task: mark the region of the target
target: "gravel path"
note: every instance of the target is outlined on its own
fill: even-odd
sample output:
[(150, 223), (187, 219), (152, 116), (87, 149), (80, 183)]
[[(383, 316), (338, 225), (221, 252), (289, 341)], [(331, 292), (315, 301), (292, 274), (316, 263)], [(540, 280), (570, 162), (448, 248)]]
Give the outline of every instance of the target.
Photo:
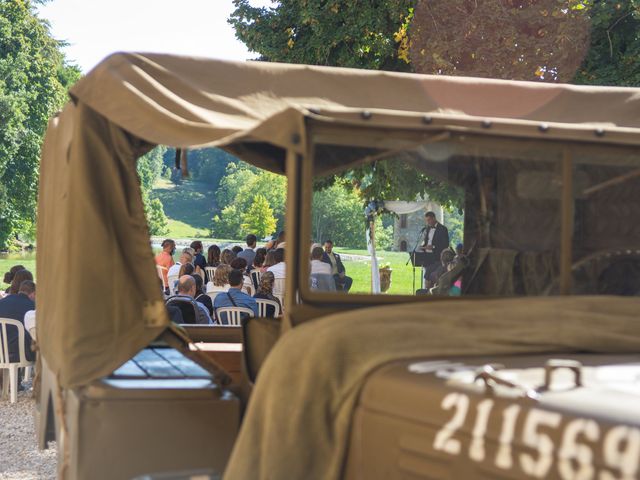
[(50, 448), (41, 452), (37, 448), (33, 417), (34, 400), (31, 396), (31, 391), (21, 391), (18, 396), (18, 403), (12, 404), (8, 400), (0, 400), (0, 480), (51, 480), (56, 478), (56, 455), (55, 444), (50, 444)]

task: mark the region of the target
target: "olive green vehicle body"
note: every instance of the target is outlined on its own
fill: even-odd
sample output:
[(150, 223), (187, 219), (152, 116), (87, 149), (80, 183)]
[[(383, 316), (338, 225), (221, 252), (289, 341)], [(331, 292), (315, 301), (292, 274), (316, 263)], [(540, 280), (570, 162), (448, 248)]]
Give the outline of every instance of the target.
[[(239, 328), (172, 327), (158, 308), (157, 288), (134, 293), (142, 299), (118, 309), (107, 294), (84, 306), (77, 297), (60, 307), (51, 293), (38, 307), (53, 312), (38, 327), (38, 338), (47, 338), (40, 353), (41, 378), (36, 417), (39, 446), (57, 439), (60, 476), (67, 479), (133, 478), (145, 474), (193, 470), (212, 477), (223, 472), (242, 423), (242, 417), (257, 382), (262, 365), (281, 334), (340, 312), (356, 318), (364, 307), (384, 307), (401, 315), (403, 305), (421, 303), (428, 326), (430, 304), (461, 301), (445, 294), (456, 279), (461, 279), (463, 295), (482, 310), (485, 299), (520, 298), (525, 309), (530, 296), (622, 294), (638, 285), (640, 188), (640, 90), (584, 88), (281, 65), (255, 66), (157, 55), (119, 54), (104, 61), (72, 93), (75, 102), (60, 117), (85, 119), (46, 144), (41, 189), (39, 218), (38, 275), (46, 286), (83, 280), (79, 264), (71, 263), (53, 279), (50, 255), (72, 255), (46, 244), (56, 232), (55, 162), (58, 150), (71, 157), (71, 165), (91, 156), (96, 165), (118, 155), (132, 162), (156, 143), (180, 148), (223, 147), (245, 161), (287, 175), (285, 316), (282, 320), (254, 319)], [(371, 371), (359, 386), (340, 474), (344, 479), (577, 478), (620, 479), (640, 478), (640, 354), (630, 353), (628, 344), (622, 352), (582, 353), (561, 348), (551, 354), (465, 356), (465, 352), (444, 357), (398, 358)], [(413, 296), (324, 293), (310, 289), (308, 258), (314, 180), (377, 161), (398, 161), (463, 191), (464, 235), (468, 263), (450, 275), (436, 295)], [(182, 352), (181, 365), (194, 364), (172, 376), (137, 378), (130, 363), (138, 350), (149, 351), (150, 338), (156, 347)], [(230, 382), (219, 357), (194, 354), (188, 343), (243, 344), (241, 378)], [(145, 237), (132, 222), (88, 233), (88, 241), (125, 245), (108, 254), (124, 253), (129, 243)], [(63, 213), (71, 229), (81, 218), (108, 223), (125, 204), (88, 200), (88, 208)], [(80, 176), (68, 175), (69, 191), (90, 177), (98, 196), (106, 178), (95, 165)], [(115, 278), (97, 287), (118, 289), (126, 271), (104, 259), (103, 270)], [(75, 307), (97, 314), (95, 331), (66, 319), (75, 318)], [(71, 362), (66, 359), (60, 329), (78, 328)], [(121, 188), (135, 216), (142, 212), (138, 189)], [(131, 278), (155, 278), (149, 253)], [(101, 336), (113, 345), (113, 355), (85, 346)], [(84, 129), (109, 133), (81, 141)], [(75, 245), (79, 238), (65, 232), (59, 243)], [(196, 109), (202, 85), (211, 85), (204, 102)], [(149, 95), (167, 90), (171, 103)], [(509, 329), (508, 317), (488, 329)], [(633, 272), (619, 283), (611, 280), (622, 272)], [(127, 318), (111, 329), (109, 318)], [(163, 107), (153, 111), (151, 98)], [(115, 176), (133, 175), (125, 168)], [(442, 339), (455, 347), (456, 338)]]

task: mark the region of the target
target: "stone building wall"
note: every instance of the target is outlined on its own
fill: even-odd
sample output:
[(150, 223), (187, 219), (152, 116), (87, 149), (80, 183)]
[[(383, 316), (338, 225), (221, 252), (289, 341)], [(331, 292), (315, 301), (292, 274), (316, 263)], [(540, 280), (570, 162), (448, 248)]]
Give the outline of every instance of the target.
[(443, 210), (441, 206), (434, 202), (428, 201), (421, 210), (404, 215), (400, 215), (394, 222), (394, 241), (393, 243), (395, 251), (411, 251), (414, 247), (422, 229), (426, 226), (424, 216), (427, 211), (434, 211), (439, 222), (443, 222)]

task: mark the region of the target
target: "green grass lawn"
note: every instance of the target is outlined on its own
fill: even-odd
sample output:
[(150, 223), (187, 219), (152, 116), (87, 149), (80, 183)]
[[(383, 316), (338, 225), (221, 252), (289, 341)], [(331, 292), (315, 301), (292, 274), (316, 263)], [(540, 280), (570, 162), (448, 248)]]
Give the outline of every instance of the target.
[(9, 271), (14, 265), (23, 265), (28, 270), (32, 272), (35, 278), (35, 252), (31, 252), (27, 253), (5, 254), (0, 255), (0, 288), (4, 290), (9, 286), (2, 282), (5, 272)]
[[(405, 265), (408, 258), (408, 253), (404, 252), (397, 252), (377, 251), (377, 256), (380, 264), (390, 263), (392, 271), (391, 284), (388, 294), (399, 294), (412, 295), (412, 274), (413, 270), (411, 264)], [(357, 250), (336, 248), (336, 252), (340, 254), (346, 254), (366, 256), (367, 260), (343, 260), (347, 275), (353, 278), (353, 285), (350, 293), (370, 293), (371, 283), (371, 267), (370, 256), (366, 250)], [(420, 269), (416, 269), (416, 288), (420, 287)]]
[(157, 198), (162, 201), (165, 213), (169, 220), (168, 224), (169, 230), (167, 237), (176, 238), (203, 238), (209, 235), (212, 217), (215, 205), (215, 199), (214, 192), (208, 184), (184, 179), (180, 185), (176, 185), (165, 179), (161, 178), (156, 183), (152, 192), (152, 198)]

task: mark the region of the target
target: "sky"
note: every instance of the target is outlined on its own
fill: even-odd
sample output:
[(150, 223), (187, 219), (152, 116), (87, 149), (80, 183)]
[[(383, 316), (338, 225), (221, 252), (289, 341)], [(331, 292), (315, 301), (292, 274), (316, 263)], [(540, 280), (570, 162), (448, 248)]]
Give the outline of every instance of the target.
[[(65, 50), (68, 61), (78, 65), (85, 74), (101, 60), (112, 52), (120, 51), (163, 52), (241, 61), (258, 56), (247, 50), (243, 43), (236, 39), (233, 28), (226, 22), (233, 9), (232, 0), (53, 0), (38, 8), (39, 16), (50, 21), (52, 34), (56, 39), (66, 41), (70, 45)], [(254, 0), (250, 3), (255, 6), (271, 6), (271, 0)]]

